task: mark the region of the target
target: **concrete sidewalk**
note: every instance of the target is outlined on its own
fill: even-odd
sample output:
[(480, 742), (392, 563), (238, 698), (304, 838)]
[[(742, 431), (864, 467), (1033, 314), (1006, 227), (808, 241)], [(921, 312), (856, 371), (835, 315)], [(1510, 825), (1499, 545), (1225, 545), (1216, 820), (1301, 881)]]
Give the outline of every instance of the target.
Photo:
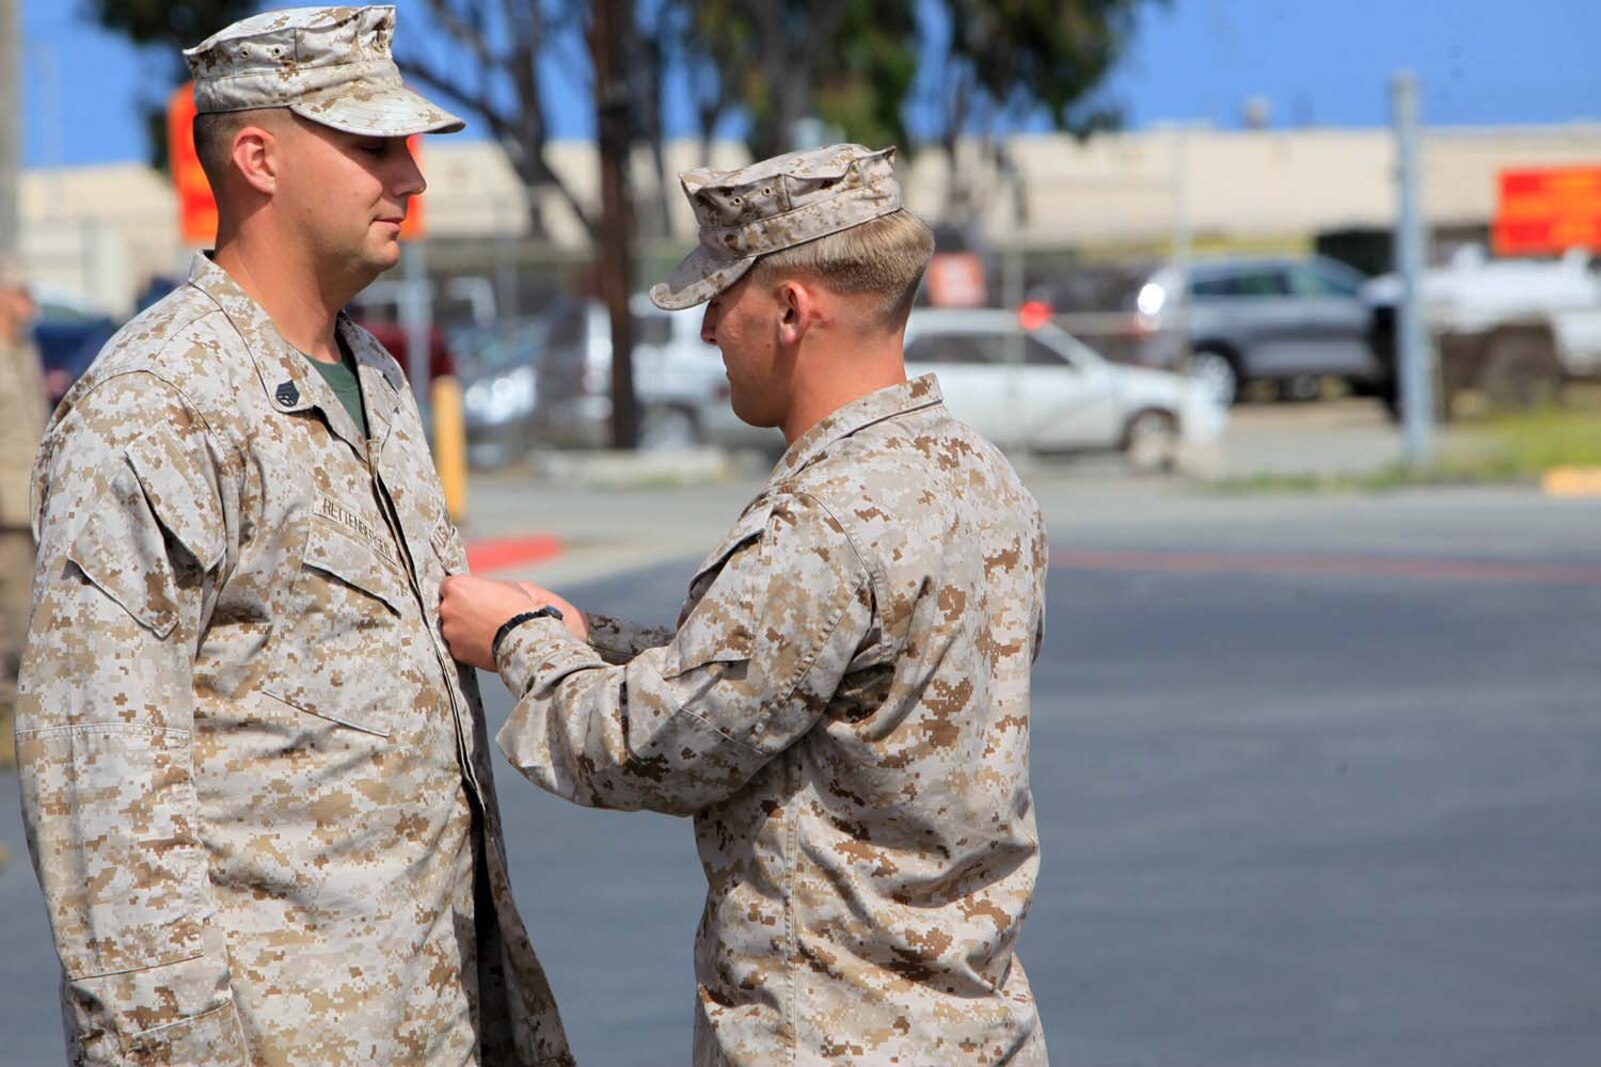
[[(547, 454), (515, 467), (472, 474), (467, 519), (461, 526), (476, 572), (559, 585), (582, 582), (675, 559), (699, 560), (723, 535), (769, 474), (769, 458), (750, 455), (716, 458), (699, 451), (682, 455)], [(1187, 477), (1135, 475), (1121, 455), (1054, 457), (1014, 455), (1012, 461), (1045, 509), (1053, 537), (1146, 540), (1154, 530), (1188, 527), (1203, 541), (1207, 527), (1226, 527), (1230, 541), (1241, 536), (1240, 520), (1260, 522), (1269, 531), (1261, 539), (1277, 550), (1297, 548), (1280, 534), (1286, 525), (1300, 527), (1303, 517), (1343, 514), (1352, 502), (1338, 494), (1281, 493), (1230, 495), (1206, 491), (1203, 483)], [(1403, 453), (1401, 434), (1374, 400), (1347, 399), (1310, 404), (1244, 404), (1235, 408), (1219, 452), (1218, 477), (1232, 479), (1282, 475), (1360, 475), (1399, 462)], [(1469, 500), (1474, 490), (1399, 490), (1383, 495), (1391, 510), (1406, 512), (1405, 500)], [(1521, 496), (1527, 489), (1483, 489), (1487, 497)], [(1439, 446), (1449, 448), (1450, 438), (1442, 431)]]
[(536, 580), (548, 584), (571, 584), (672, 559), (702, 556), (720, 539), (764, 482), (764, 475), (744, 475), (707, 485), (621, 489), (567, 485), (537, 479), (531, 470), (515, 469), (475, 473), (469, 489), (468, 517), (460, 526), (476, 571), (500, 577)]

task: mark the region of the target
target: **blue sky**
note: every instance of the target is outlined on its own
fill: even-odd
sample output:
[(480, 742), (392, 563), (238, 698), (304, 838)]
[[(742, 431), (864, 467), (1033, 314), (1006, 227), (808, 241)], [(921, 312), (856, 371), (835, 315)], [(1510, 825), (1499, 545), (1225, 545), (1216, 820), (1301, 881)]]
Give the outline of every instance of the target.
[[(1387, 85), (1392, 74), (1404, 66), (1418, 75), (1423, 85), (1425, 122), (1454, 125), (1546, 123), (1601, 117), (1601, 0), (1173, 0), (1144, 13), (1135, 46), (1106, 88), (1133, 127), (1169, 120), (1205, 119), (1222, 128), (1238, 127), (1244, 100), (1262, 97), (1274, 127), (1383, 125), (1387, 120)], [(137, 105), (142, 96), (155, 94), (163, 76), (159, 58), (142, 54), (79, 18), (77, 0), (23, 0), (26, 166), (98, 164), (145, 157)], [(554, 64), (548, 75), (552, 98), (571, 102), (558, 109), (557, 136), (586, 136), (591, 128), (589, 107)], [(421, 0), (398, 0), (401, 37), (422, 18)]]

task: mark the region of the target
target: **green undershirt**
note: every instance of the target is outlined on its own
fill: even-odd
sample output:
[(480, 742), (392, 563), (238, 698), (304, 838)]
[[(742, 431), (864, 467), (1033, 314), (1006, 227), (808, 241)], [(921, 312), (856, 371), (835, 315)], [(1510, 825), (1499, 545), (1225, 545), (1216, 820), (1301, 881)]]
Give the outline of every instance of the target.
[(315, 368), (328, 384), (349, 414), (363, 438), (367, 436), (367, 426), (362, 401), (361, 387), (352, 355), (341, 337), (338, 342), (341, 355), (340, 362), (330, 363), (315, 359), (302, 353), (310, 364)]

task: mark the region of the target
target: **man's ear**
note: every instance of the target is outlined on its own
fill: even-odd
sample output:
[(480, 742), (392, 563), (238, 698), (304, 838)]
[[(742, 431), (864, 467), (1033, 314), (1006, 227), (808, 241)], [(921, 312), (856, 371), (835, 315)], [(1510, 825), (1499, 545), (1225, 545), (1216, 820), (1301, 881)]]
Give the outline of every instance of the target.
[(276, 190), (276, 183), (281, 162), (281, 145), (274, 132), (259, 125), (245, 125), (235, 133), (230, 146), (230, 161), (244, 181), (259, 193), (271, 196)]
[(778, 329), (780, 343), (786, 346), (793, 346), (799, 343), (818, 315), (819, 309), (816, 293), (808, 286), (792, 279), (780, 283), (776, 294), (779, 313)]

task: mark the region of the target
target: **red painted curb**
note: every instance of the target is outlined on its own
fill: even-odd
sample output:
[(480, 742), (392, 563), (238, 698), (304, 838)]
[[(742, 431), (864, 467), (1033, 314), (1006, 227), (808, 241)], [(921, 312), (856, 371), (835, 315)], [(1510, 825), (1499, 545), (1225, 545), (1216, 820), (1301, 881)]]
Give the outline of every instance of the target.
[(528, 537), (481, 540), (468, 545), (466, 549), (470, 568), (474, 573), (481, 574), (548, 561), (559, 556), (563, 547), (560, 539), (552, 535), (537, 535)]

